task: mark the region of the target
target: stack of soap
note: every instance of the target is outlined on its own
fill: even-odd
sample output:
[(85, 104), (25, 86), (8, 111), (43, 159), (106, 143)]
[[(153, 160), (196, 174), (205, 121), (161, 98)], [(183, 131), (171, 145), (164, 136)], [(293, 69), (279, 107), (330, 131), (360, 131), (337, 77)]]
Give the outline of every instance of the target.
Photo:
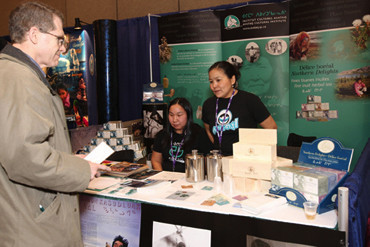
[(293, 188), (301, 193), (308, 200), (320, 203), (325, 197), (336, 185), (345, 174), (345, 172), (323, 167), (319, 167), (306, 164), (300, 165), (296, 165), (285, 167), (276, 167), (271, 170), (271, 187), (276, 190), (284, 187)]
[(223, 157), (223, 173), (226, 174), (231, 175), (236, 189), (242, 192), (258, 191), (262, 192), (267, 191), (270, 187), (271, 173), (271, 169), (275, 167), (286, 166), (292, 165), (292, 160), (280, 157), (277, 156), (277, 131), (273, 129), (239, 129), (239, 142), (233, 144), (233, 156)]

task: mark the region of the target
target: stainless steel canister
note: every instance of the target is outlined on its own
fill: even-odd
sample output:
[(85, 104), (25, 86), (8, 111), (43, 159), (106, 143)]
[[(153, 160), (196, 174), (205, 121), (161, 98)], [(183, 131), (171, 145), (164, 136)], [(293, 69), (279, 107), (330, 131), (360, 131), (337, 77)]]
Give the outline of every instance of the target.
[(192, 150), (192, 153), (186, 155), (186, 161), (185, 159), (186, 164), (186, 168), (185, 173), (187, 182), (199, 182), (204, 180), (204, 156), (200, 154), (198, 154), (198, 150)]
[(212, 150), (210, 154), (206, 156), (208, 157), (206, 158), (207, 170), (207, 180), (211, 182), (213, 182), (215, 177), (220, 177), (222, 181), (223, 180), (222, 167), (222, 156), (219, 152), (218, 150)]

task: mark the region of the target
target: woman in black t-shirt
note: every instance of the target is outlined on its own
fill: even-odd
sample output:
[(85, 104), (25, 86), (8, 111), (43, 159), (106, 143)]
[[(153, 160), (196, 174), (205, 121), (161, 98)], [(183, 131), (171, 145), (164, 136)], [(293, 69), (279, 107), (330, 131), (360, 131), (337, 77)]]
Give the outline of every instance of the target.
[(185, 155), (189, 153), (194, 149), (196, 149), (201, 153), (207, 154), (211, 149), (211, 144), (206, 134), (204, 129), (197, 124), (193, 123), (193, 114), (191, 104), (184, 98), (176, 98), (169, 103), (168, 117), (169, 123), (166, 128), (158, 133), (155, 138), (154, 143), (151, 161), (154, 170), (161, 170), (181, 172), (185, 172)]
[(214, 94), (214, 96), (206, 100), (203, 105), (202, 112), (202, 118), (207, 135), (216, 148), (220, 150), (223, 155), (233, 155), (232, 144), (239, 141), (239, 128), (256, 128), (260, 126), (267, 129), (277, 129), (277, 125), (267, 109), (258, 96), (248, 92), (237, 89), (237, 81), (240, 75), (238, 69), (228, 62), (224, 61), (220, 61), (212, 65), (208, 70), (209, 74), (210, 88)]

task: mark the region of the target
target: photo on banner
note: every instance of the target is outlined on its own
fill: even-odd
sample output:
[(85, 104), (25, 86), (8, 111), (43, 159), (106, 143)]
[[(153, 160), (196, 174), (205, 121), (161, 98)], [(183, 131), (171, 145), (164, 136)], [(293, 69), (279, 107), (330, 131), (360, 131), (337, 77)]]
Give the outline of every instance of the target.
[(130, 247), (139, 247), (140, 238), (141, 212), (141, 204), (133, 202), (116, 199), (110, 199), (102, 197), (93, 196), (82, 194), (80, 197), (80, 208), (81, 228), (84, 246), (87, 247), (103, 246), (108, 247), (113, 247), (115, 241), (126, 241)]
[(209, 230), (202, 229), (184, 226), (153, 221), (153, 239), (152, 246), (155, 247), (187, 246), (211, 247), (211, 231)]

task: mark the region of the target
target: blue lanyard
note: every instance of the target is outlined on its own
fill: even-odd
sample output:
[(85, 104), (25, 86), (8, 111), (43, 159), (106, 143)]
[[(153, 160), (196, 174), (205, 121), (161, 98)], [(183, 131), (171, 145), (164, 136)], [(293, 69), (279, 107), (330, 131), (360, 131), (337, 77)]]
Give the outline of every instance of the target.
[(235, 89), (234, 89), (230, 98), (225, 112), (224, 115), (221, 125), (221, 127), (220, 132), (217, 127), (218, 123), (217, 118), (218, 112), (218, 108), (219, 98), (217, 98), (216, 102), (215, 119), (215, 127), (219, 142), (219, 148), (221, 152), (221, 146), (223, 131), (224, 126), (227, 113), (228, 113), (230, 105), (232, 101), (235, 91)]
[(186, 136), (186, 132), (185, 130), (184, 135), (181, 141), (179, 146), (178, 147), (175, 157), (173, 155), (173, 151), (172, 147), (173, 143), (173, 132), (171, 132), (171, 137), (170, 150), (170, 154), (172, 158), (173, 167), (173, 171), (175, 171), (175, 168), (176, 160), (178, 156), (180, 150), (184, 142), (185, 136)]

